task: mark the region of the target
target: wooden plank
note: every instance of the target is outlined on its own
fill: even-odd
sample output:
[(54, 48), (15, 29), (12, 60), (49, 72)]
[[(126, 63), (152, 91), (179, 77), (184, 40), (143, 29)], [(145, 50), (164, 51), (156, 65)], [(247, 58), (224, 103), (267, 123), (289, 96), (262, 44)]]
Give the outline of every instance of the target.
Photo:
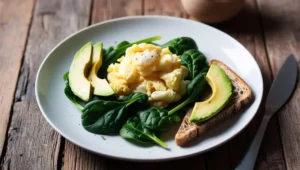
[[(217, 25), (217, 27), (226, 32), (235, 38), (245, 46), (252, 54), (254, 56), (260, 67), (263, 75), (264, 81), (265, 96), (261, 105), (264, 106), (264, 101), (272, 80), (272, 76), (270, 71), (270, 67), (268, 61), (265, 47), (264, 46), (264, 38), (262, 34), (259, 11), (255, 0), (246, 0), (246, 7), (234, 18), (228, 22), (221, 24)], [(285, 164), (280, 141), (279, 127), (278, 126), (276, 116), (271, 121), (267, 129), (266, 134), (264, 138), (255, 169), (285, 169)], [(244, 131), (228, 143), (230, 152), (231, 165), (233, 169), (239, 162), (242, 156), (249, 146), (250, 142), (255, 134), (258, 126), (264, 113), (264, 109), (262, 106), (251, 123), (247, 127)]]
[[(46, 0), (38, 0), (36, 6), (25, 54), (25, 58), (22, 67), (22, 71), (19, 79), (18, 88), (21, 90), (16, 95), (19, 100), (15, 103), (13, 113), (10, 129), (8, 133), (7, 148), (4, 156), (3, 165), (4, 169), (38, 169), (53, 169), (60, 168), (60, 161), (58, 158), (61, 138), (47, 122), (40, 113), (34, 96), (34, 88), (36, 73), (41, 62), (48, 52), (62, 39), (79, 29), (88, 25), (89, 19), (91, 1), (85, 0), (54, 0), (50, 1)], [(22, 15), (26, 15), (24, 12)]]
[(174, 16), (183, 18), (187, 18), (188, 16), (185, 12), (183, 8), (180, 0), (166, 0), (162, 1), (158, 0), (145, 0), (145, 15), (163, 15)]
[[(284, 1), (259, 0), (258, 2), (260, 11), (262, 16), (264, 34), (266, 38), (266, 45), (270, 62), (271, 64), (273, 75), (276, 75), (287, 56), (291, 53), (295, 54), (295, 55), (299, 64), (300, 56), (300, 25), (299, 21), (300, 17), (300, 2), (297, 0), (282, 0)], [(299, 101), (300, 97), (300, 87), (299, 80), (295, 91), (291, 99), (288, 103), (278, 114), (283, 146), (287, 169), (292, 170), (296, 170), (300, 169), (300, 117), (299, 113), (300, 109)]]
[(142, 1), (140, 0), (94, 0), (93, 11), (92, 20), (92, 24), (94, 24), (105, 20), (127, 16), (131, 16), (140, 15), (142, 14)]
[[(39, 109), (37, 105), (29, 101), (22, 101), (18, 102), (14, 105), (12, 122), (8, 134), (8, 143), (7, 147), (8, 149), (5, 155), (3, 168), (6, 169), (53, 169), (57, 167), (58, 158), (58, 154), (60, 146), (60, 138), (59, 134), (54, 131), (46, 123), (44, 119), (41, 115)], [(25, 115), (27, 117), (33, 119), (24, 119)]]
[(1, 157), (6, 136), (9, 120), (11, 113), (11, 107), (13, 104), (14, 95), (15, 91), (24, 51), (25, 46), (33, 8), (34, 4), (34, 0), (25, 0), (21, 1), (17, 0), (2, 0), (0, 3), (0, 35), (1, 39), (0, 44), (0, 70), (1, 74), (0, 89), (0, 149), (0, 155)]
[(106, 170), (107, 168), (107, 160), (104, 158), (100, 156), (96, 155), (81, 148), (75, 145), (68, 141), (66, 141), (64, 153), (64, 164), (62, 169), (67, 170), (88, 170), (92, 169), (99, 170)]

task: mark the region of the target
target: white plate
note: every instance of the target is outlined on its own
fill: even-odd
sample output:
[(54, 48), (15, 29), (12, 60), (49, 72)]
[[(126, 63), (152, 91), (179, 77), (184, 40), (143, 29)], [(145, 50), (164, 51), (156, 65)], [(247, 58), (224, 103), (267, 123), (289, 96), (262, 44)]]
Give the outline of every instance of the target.
[[(252, 56), (241, 44), (231, 37), (224, 33), (214, 28), (204, 24), (184, 19), (170, 17), (154, 16), (141, 16), (137, 17), (129, 17), (111, 20), (88, 27), (74, 34), (67, 38), (59, 44), (50, 52), (41, 65), (36, 80), (36, 95), (39, 106), (43, 115), (53, 128), (68, 140), (81, 147), (96, 153), (111, 157), (130, 160), (143, 161), (155, 161), (180, 158), (204, 152), (217, 146), (227, 141), (238, 133), (249, 123), (256, 113), (261, 101), (263, 92), (263, 84), (261, 72), (256, 62)], [(69, 69), (71, 62), (76, 51), (88, 41), (95, 43), (99, 41), (103, 42), (105, 48), (124, 40), (134, 41), (153, 36), (161, 35), (162, 39), (157, 42), (162, 43), (177, 37), (184, 36), (192, 37), (196, 42), (200, 50), (207, 56), (208, 60), (217, 59), (222, 61), (235, 71), (249, 84), (253, 91), (255, 98), (254, 103), (245, 111), (226, 121), (210, 131), (200, 138), (193, 146), (184, 148), (178, 147), (173, 140), (173, 135), (167, 139), (169, 151), (157, 146), (149, 147), (141, 147), (128, 142), (119, 136), (113, 136), (97, 135), (87, 132), (81, 125), (81, 111), (76, 108), (67, 98), (64, 94), (64, 90), (65, 84), (62, 78), (64, 73)]]

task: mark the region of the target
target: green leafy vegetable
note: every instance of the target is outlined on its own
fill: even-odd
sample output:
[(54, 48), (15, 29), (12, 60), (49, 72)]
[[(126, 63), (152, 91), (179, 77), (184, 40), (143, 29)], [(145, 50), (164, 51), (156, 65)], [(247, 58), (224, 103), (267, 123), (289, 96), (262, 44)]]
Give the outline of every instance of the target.
[(63, 76), (63, 80), (66, 81), (68, 81), (69, 72), (66, 72)]
[(204, 91), (206, 84), (206, 78), (205, 80), (206, 74), (208, 72), (200, 72), (189, 84), (187, 88), (187, 95), (188, 97), (180, 104), (168, 112), (168, 114), (172, 114), (176, 112), (181, 109), (187, 105), (191, 103), (197, 102), (200, 98), (200, 94)]
[(166, 148), (167, 146), (167, 144), (161, 140), (149, 129), (143, 126), (140, 121), (138, 117), (134, 116), (130, 118), (129, 118), (127, 122), (123, 125), (120, 131), (120, 136), (121, 136), (126, 139), (140, 143), (152, 143), (154, 142), (162, 147)]
[(174, 115), (170, 115), (166, 109), (164, 109), (157, 107), (152, 107), (148, 109), (143, 111), (138, 112), (138, 115), (143, 125), (148, 128), (154, 130), (161, 131), (165, 130), (171, 125), (176, 122), (180, 122), (180, 118), (178, 116)]
[(185, 51), (181, 57), (181, 64), (187, 67), (188, 67), (189, 71), (189, 77), (190, 79), (194, 79), (200, 72), (205, 71), (202, 69), (205, 69), (207, 73), (208, 67), (208, 65), (206, 61), (206, 57), (199, 51), (195, 49), (190, 49), (192, 50)]
[(66, 86), (64, 90), (65, 95), (66, 95), (71, 102), (78, 108), (81, 110), (83, 110), (84, 107), (79, 103), (79, 100), (77, 96), (75, 96), (75, 95), (72, 91), (70, 86), (69, 85), (68, 77), (69, 73), (70, 72), (66, 72), (63, 77), (64, 81), (66, 82)]
[(108, 47), (107, 49), (103, 49), (103, 57), (105, 58), (109, 52), (110, 53), (113, 49), (114, 51), (114, 47), (112, 46)]
[(198, 49), (196, 42), (191, 38), (189, 37), (180, 37), (169, 41), (162, 45), (161, 46), (162, 48), (166, 48), (168, 47), (172, 53), (174, 53), (178, 55), (182, 55), (185, 51), (192, 49)]
[[(113, 48), (115, 47), (111, 46), (106, 49), (103, 49), (103, 55), (104, 61), (106, 59), (108, 54), (115, 49)], [(117, 44), (115, 48), (119, 48), (125, 45), (128, 45), (130, 43), (127, 41), (123, 41), (121, 42), (118, 44)]]
[(132, 113), (129, 111), (128, 107), (134, 104), (142, 104), (147, 103), (148, 99), (147, 95), (143, 93), (134, 93), (118, 101), (95, 100), (87, 104), (83, 110), (82, 119), (82, 124), (84, 128), (88, 131), (99, 134), (105, 134), (114, 133), (118, 131), (121, 126)]
[(131, 44), (127, 41), (123, 41), (119, 43), (116, 47), (116, 49), (126, 45)]
[(102, 68), (105, 70), (107, 69), (110, 64), (116, 62), (118, 58), (119, 58), (123, 55), (124, 55), (127, 48), (135, 44), (146, 43), (148, 43), (154, 41), (159, 40), (162, 38), (159, 36), (155, 36), (153, 37), (152, 37), (145, 39), (130, 43), (129, 43), (126, 41), (121, 42), (117, 47), (118, 47), (111, 51), (106, 55), (104, 59)]

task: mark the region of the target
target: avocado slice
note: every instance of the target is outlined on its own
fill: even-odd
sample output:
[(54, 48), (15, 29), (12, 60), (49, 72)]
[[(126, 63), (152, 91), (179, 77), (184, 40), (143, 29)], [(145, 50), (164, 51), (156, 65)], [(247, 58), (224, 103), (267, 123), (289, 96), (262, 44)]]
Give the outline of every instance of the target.
[(201, 102), (196, 102), (193, 109), (190, 119), (190, 121), (196, 123), (204, 121), (214, 116), (215, 115), (225, 107), (228, 101), (229, 101), (232, 94), (232, 86), (230, 78), (227, 75), (223, 69), (219, 67), (216, 63), (215, 63), (211, 65), (209, 70), (206, 76), (206, 79), (212, 90), (212, 94), (210, 98), (208, 100)]
[(114, 92), (110, 86), (106, 79), (100, 79), (97, 75), (98, 71), (102, 64), (103, 56), (103, 44), (100, 42), (99, 42), (93, 46), (93, 52), (92, 67), (89, 74), (88, 79), (93, 87), (94, 88), (93, 93), (94, 95), (103, 96), (109, 96), (113, 94), (114, 94)]
[(71, 64), (69, 72), (69, 84), (73, 93), (78, 97), (84, 101), (89, 101), (91, 97), (92, 89), (91, 83), (88, 81), (86, 77), (88, 69), (89, 69), (92, 62), (92, 44), (93, 43), (89, 42), (83, 46), (75, 55)]

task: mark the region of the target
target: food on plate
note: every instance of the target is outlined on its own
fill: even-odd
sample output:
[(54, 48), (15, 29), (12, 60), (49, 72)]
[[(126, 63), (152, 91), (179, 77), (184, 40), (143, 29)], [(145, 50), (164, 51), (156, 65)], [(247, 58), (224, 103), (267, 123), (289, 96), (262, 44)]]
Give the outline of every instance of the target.
[[(179, 37), (162, 44), (153, 42), (159, 40), (161, 36), (156, 36), (133, 42), (123, 41), (114, 47), (103, 48), (102, 41), (94, 45), (90, 42), (83, 46), (75, 55), (69, 71), (63, 76), (66, 83), (65, 94), (72, 103), (82, 111), (81, 119), (83, 128), (94, 134), (117, 134), (129, 141), (145, 145), (156, 144), (166, 149), (167, 143), (160, 138), (161, 133), (168, 133), (171, 126), (179, 123), (184, 117), (180, 127), (175, 137), (177, 145), (181, 146), (186, 144), (215, 125), (221, 123), (227, 117), (238, 111), (244, 106), (250, 103), (252, 97), (250, 87), (236, 74), (220, 61), (213, 60), (208, 64), (206, 57), (198, 48), (196, 43), (191, 37)], [(207, 92), (211, 90), (211, 95)]]
[(219, 112), (226, 104), (229, 100), (232, 94), (232, 87), (231, 82), (229, 78), (225, 72), (218, 64), (214, 63), (212, 64), (211, 64), (210, 68), (206, 76), (206, 80), (210, 86), (212, 90), (212, 93), (209, 99), (206, 100), (201, 102), (196, 102), (193, 108), (190, 119), (191, 122), (201, 122), (206, 120), (210, 118)]
[(173, 53), (178, 54), (176, 55), (181, 55), (186, 51), (192, 49), (198, 49), (196, 42), (191, 38), (189, 37), (180, 37), (171, 40), (161, 45), (162, 48), (167, 48)]
[(232, 86), (233, 90), (231, 99), (226, 105), (224, 109), (217, 114), (206, 121), (198, 123), (194, 123), (190, 121), (191, 114), (193, 111), (193, 107), (189, 108), (184, 118), (178, 131), (175, 136), (175, 140), (177, 145), (182, 146), (187, 144), (206, 132), (210, 129), (221, 123), (243, 109), (252, 102), (253, 96), (250, 88), (247, 83), (226, 65), (220, 61), (212, 60), (209, 65), (217, 65), (224, 70), (227, 75), (231, 81)]
[(75, 54), (74, 58), (70, 67), (69, 74), (68, 73), (69, 84), (71, 89), (74, 94), (82, 100), (85, 101), (89, 101), (91, 97), (92, 89), (91, 83), (89, 81), (86, 76), (92, 61), (91, 54), (92, 56), (92, 43), (87, 43)]
[(111, 86), (117, 95), (128, 95), (135, 92), (142, 92), (148, 95), (150, 104), (165, 107), (170, 103), (177, 102), (186, 94), (186, 88), (190, 81), (185, 79), (188, 74), (188, 70), (185, 66), (181, 66), (179, 55), (174, 54), (167, 48), (163, 48), (150, 44), (141, 43), (143, 44), (134, 45), (128, 48), (124, 56), (118, 59), (118, 63), (109, 64), (107, 78)]
[(125, 52), (127, 48), (135, 44), (146, 43), (150, 43), (154, 41), (158, 40), (162, 37), (158, 36), (153, 36), (155, 37), (152, 37), (141, 40), (131, 43), (130, 43), (127, 41), (123, 41), (116, 46), (115, 48), (111, 47), (108, 48), (105, 55), (104, 60), (104, 62), (102, 68), (102, 74), (105, 74), (109, 64), (116, 62)]
[(114, 92), (108, 83), (106, 79), (100, 79), (97, 74), (98, 74), (99, 68), (101, 67), (103, 58), (103, 52), (102, 45), (104, 45), (100, 42), (99, 42), (93, 46), (92, 62), (92, 66), (91, 68), (88, 76), (88, 80), (90, 81), (93, 88), (93, 93), (94, 95), (103, 96), (109, 96), (114, 94)]
[(165, 148), (167, 148), (167, 144), (156, 136), (154, 132), (143, 126), (140, 122), (139, 118), (135, 116), (132, 117), (131, 116), (123, 126), (120, 131), (120, 135), (124, 138), (129, 140), (134, 141), (138, 143), (147, 144), (155, 142), (156, 143), (162, 147)]
[(98, 99), (90, 102), (85, 105), (82, 116), (81, 115), (82, 123), (83, 127), (88, 131), (93, 133), (102, 134), (111, 134), (119, 131), (120, 127), (121, 127), (131, 114), (133, 107), (139, 106), (147, 103), (148, 99), (147, 95), (143, 93), (134, 93), (121, 99), (115, 100), (108, 100)]

